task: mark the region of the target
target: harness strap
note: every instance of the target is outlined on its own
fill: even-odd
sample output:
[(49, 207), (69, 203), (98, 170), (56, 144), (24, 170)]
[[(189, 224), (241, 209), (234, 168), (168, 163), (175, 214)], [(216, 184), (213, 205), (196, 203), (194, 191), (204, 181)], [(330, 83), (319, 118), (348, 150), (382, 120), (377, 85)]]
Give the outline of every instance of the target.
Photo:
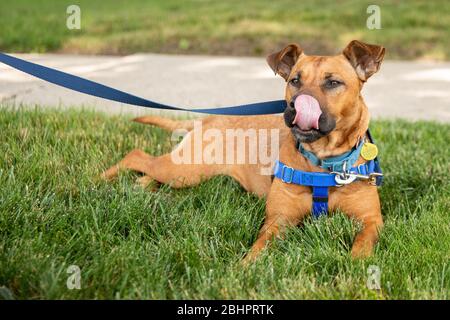
[(312, 187), (313, 195), (312, 215), (317, 218), (317, 217), (328, 212), (328, 188), (332, 186), (336, 186), (335, 175), (330, 173), (316, 172), (307, 172), (298, 170), (288, 166), (279, 161), (276, 161), (274, 171), (274, 176), (285, 183), (294, 184)]
[(285, 183), (291, 183), (299, 185), (309, 186), (314, 187), (325, 187), (336, 186), (335, 175), (329, 173), (323, 172), (307, 172), (298, 170), (288, 166), (283, 163), (279, 161), (275, 161), (274, 175), (275, 177), (282, 180)]
[(324, 214), (327, 214), (328, 210), (328, 187), (313, 187), (312, 189), (313, 193), (312, 194), (313, 200), (312, 209), (312, 213), (315, 218), (317, 218)]

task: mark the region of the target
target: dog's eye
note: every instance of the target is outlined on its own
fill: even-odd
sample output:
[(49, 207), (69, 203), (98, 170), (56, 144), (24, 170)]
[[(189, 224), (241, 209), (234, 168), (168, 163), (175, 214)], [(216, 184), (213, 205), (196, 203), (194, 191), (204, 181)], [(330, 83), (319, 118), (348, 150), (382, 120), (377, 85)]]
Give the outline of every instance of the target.
[(290, 80), (290, 84), (295, 85), (293, 86), (298, 86), (300, 84), (300, 80), (299, 76), (297, 76), (295, 77)]
[(343, 84), (343, 83), (337, 80), (327, 79), (325, 83), (325, 87), (328, 89), (332, 89), (337, 87)]

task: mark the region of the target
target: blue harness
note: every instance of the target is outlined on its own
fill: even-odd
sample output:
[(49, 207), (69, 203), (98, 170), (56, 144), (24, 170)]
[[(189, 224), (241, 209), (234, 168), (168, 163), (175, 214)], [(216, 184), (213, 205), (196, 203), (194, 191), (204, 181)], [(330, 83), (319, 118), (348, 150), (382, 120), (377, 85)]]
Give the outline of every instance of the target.
[[(330, 171), (329, 173), (325, 172), (307, 172), (298, 170), (286, 165), (280, 161), (276, 161), (274, 171), (274, 176), (286, 183), (312, 187), (312, 215), (316, 218), (328, 212), (328, 191), (329, 187), (340, 187), (358, 180), (365, 180), (373, 185), (380, 186), (382, 183), (382, 171), (377, 157), (358, 166), (352, 166), (357, 162), (364, 141), (361, 141), (358, 145), (348, 152), (342, 155), (321, 160), (311, 152), (304, 149), (300, 142), (298, 145), (298, 149), (301, 154), (316, 166)], [(368, 129), (367, 134), (370, 142), (373, 142), (372, 138)]]

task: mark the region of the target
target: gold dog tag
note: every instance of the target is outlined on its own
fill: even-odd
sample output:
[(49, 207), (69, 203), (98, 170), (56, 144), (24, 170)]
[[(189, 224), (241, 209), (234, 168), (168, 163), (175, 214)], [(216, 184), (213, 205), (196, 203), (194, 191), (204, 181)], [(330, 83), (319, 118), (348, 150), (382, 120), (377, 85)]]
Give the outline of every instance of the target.
[(376, 145), (371, 143), (365, 142), (362, 146), (360, 155), (367, 161), (375, 159), (378, 153), (378, 149)]

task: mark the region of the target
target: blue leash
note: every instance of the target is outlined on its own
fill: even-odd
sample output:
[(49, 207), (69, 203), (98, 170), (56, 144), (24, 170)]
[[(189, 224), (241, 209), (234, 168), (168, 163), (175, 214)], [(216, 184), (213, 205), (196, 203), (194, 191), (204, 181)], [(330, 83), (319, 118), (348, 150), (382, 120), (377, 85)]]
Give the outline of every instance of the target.
[(200, 109), (181, 108), (160, 103), (145, 99), (93, 81), (89, 80), (47, 67), (33, 63), (2, 53), (0, 53), (0, 62), (1, 62), (23, 72), (29, 74), (46, 81), (66, 88), (93, 96), (127, 104), (156, 109), (188, 111), (202, 113), (220, 115), (254, 115), (275, 114), (284, 112), (286, 105), (286, 100), (279, 100), (255, 103), (228, 107)]

